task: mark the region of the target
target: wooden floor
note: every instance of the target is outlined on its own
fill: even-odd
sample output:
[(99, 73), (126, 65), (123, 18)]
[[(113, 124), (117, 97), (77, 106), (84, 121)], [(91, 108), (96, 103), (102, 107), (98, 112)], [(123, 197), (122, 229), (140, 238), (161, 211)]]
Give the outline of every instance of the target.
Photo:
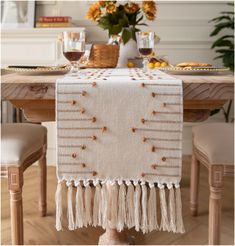
[[(55, 167), (48, 167), (48, 216), (43, 218), (39, 217), (37, 210), (38, 186), (38, 168), (34, 166), (28, 169), (25, 173), (24, 180), (23, 200), (24, 218), (24, 226), (25, 244), (39, 244), (43, 245), (48, 244), (52, 245), (63, 244), (97, 244), (98, 238), (104, 231), (99, 228), (86, 228), (73, 231), (65, 230), (61, 232), (57, 232), (54, 227), (55, 221), (55, 211), (54, 196), (56, 185)], [(159, 244), (164, 245), (168, 244), (183, 245), (207, 244), (208, 226), (208, 185), (207, 170), (201, 167), (200, 188), (199, 201), (200, 199), (199, 213), (198, 217), (191, 217), (189, 210), (190, 158), (184, 156), (183, 169), (182, 189), (183, 209), (183, 213), (186, 232), (184, 235), (164, 232), (154, 232), (144, 235), (141, 233), (136, 233), (133, 229), (128, 232), (136, 237), (135, 244), (150, 244), (155, 245)], [(222, 235), (222, 244), (234, 244), (234, 199), (233, 195), (234, 191), (232, 178), (226, 178), (225, 183), (223, 197), (222, 225), (221, 229)], [(11, 244), (10, 233), (9, 195), (8, 193), (6, 180), (2, 180), (1, 201), (1, 245)]]

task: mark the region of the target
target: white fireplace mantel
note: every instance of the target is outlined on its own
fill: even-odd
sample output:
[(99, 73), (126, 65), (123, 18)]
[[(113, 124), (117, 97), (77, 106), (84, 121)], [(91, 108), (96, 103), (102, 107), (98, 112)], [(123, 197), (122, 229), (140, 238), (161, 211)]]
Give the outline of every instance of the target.
[(73, 27), (71, 28), (36, 28), (14, 29), (10, 29), (2, 30), (1, 41), (2, 48), (1, 61), (2, 67), (10, 65), (49, 65), (54, 65), (68, 63), (65, 59), (62, 54), (61, 44), (58, 41), (58, 35), (64, 31), (80, 31), (86, 29), (82, 27)]

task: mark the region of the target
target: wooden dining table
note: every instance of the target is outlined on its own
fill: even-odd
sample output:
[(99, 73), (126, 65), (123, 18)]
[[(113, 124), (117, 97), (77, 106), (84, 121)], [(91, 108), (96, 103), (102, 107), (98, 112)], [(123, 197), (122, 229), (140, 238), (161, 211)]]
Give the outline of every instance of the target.
[[(31, 122), (39, 122), (55, 121), (55, 88), (56, 80), (64, 76), (65, 75), (38, 75), (34, 74), (30, 75), (25, 75), (17, 73), (8, 74), (2, 75), (1, 79), (2, 81), (1, 86), (2, 100), (6, 100), (12, 103), (16, 108), (20, 108), (23, 112), (26, 119)], [(212, 110), (222, 108), (227, 101), (233, 99), (234, 95), (234, 78), (232, 73), (225, 73), (219, 74), (193, 75), (171, 75), (183, 81), (184, 118), (184, 122), (197, 122), (206, 120), (209, 117)]]
[[(25, 117), (28, 121), (37, 123), (49, 121), (55, 121), (55, 96), (56, 80), (65, 75), (26, 75), (14, 73), (1, 76), (2, 81), (1, 85), (2, 99), (11, 102), (16, 108), (20, 108), (23, 112)], [(222, 108), (227, 101), (233, 99), (234, 95), (234, 80), (232, 72), (227, 74), (205, 75), (172, 75), (183, 81), (183, 95), (184, 117), (184, 122), (198, 122), (206, 120), (210, 115), (212, 110)], [(120, 236), (115, 229), (109, 228), (100, 238), (100, 242), (102, 242), (114, 244), (117, 240), (120, 241)]]

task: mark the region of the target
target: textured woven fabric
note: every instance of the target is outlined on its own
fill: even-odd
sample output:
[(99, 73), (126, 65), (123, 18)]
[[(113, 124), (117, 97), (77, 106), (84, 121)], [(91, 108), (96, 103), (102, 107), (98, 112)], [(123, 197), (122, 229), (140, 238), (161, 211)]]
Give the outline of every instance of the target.
[(214, 165), (229, 165), (234, 166), (234, 138), (233, 140), (234, 132), (234, 124), (221, 122), (217, 122), (215, 123), (206, 123), (193, 127), (192, 131), (193, 135), (193, 144), (201, 153), (205, 155), (208, 160), (209, 164)]
[[(169, 205), (171, 209), (167, 207), (165, 188), (178, 190), (181, 176), (182, 121), (183, 117), (182, 94), (182, 82), (170, 76), (159, 71), (149, 74), (145, 74), (139, 69), (108, 69), (96, 70), (86, 70), (86, 74), (77, 79), (65, 78), (57, 80), (56, 100), (57, 124), (57, 171), (59, 183), (66, 180), (68, 188), (72, 185), (82, 188), (85, 195), (79, 195), (76, 201), (77, 215), (73, 214), (73, 207), (68, 213), (69, 225), (70, 229), (89, 224), (94, 225), (98, 224), (106, 228), (107, 222), (104, 213), (109, 213), (113, 227), (121, 230), (126, 226), (130, 228), (134, 226), (146, 232), (156, 229), (183, 232), (183, 224), (180, 229), (175, 228), (177, 223), (175, 216), (177, 204), (176, 200), (177, 192), (169, 194)], [(103, 192), (108, 198), (108, 205), (103, 204), (98, 212), (93, 208), (86, 208), (90, 201), (94, 206), (94, 200), (99, 204)], [(159, 190), (162, 217), (160, 227), (155, 219), (157, 211), (156, 196), (157, 186)], [(99, 211), (104, 221), (97, 222)], [(107, 185), (112, 187), (112, 192), (105, 191)], [(79, 222), (79, 218), (73, 219), (78, 216), (87, 217)], [(94, 193), (89, 191), (94, 188)], [(57, 204), (59, 198), (57, 192)], [(71, 207), (71, 201), (67, 205)], [(123, 183), (124, 188), (120, 189)], [(178, 226), (182, 221), (178, 221)], [(61, 228), (60, 224), (57, 229)]]

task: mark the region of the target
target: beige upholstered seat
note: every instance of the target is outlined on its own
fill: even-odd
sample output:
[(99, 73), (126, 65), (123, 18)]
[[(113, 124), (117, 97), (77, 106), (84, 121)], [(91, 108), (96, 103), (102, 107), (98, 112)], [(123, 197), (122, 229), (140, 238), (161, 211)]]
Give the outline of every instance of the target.
[(40, 125), (25, 123), (13, 123), (11, 124), (2, 124), (1, 131), (1, 177), (8, 178), (8, 187), (10, 195), (11, 223), (11, 229), (12, 243), (13, 245), (24, 244), (23, 221), (22, 196), (22, 190), (24, 182), (24, 172), (29, 166), (38, 161), (39, 169), (39, 209), (41, 216), (45, 216), (47, 211), (46, 196), (46, 179), (47, 175), (46, 164), (47, 138), (47, 132), (46, 128)]
[(190, 202), (190, 206), (191, 214), (195, 217), (198, 213), (198, 206), (199, 176), (200, 164), (204, 165), (208, 170), (208, 181), (210, 190), (209, 203), (209, 227), (208, 231), (209, 233), (208, 237), (209, 245), (219, 244), (220, 242), (221, 207), (222, 198), (223, 182), (224, 176), (234, 176), (234, 125), (230, 123), (209, 123), (193, 127), (193, 148), (191, 168)]
[(207, 157), (209, 165), (221, 164), (226, 165), (234, 165), (234, 142), (233, 138), (234, 134), (234, 125), (230, 123), (207, 123), (209, 124), (204, 124), (193, 127), (193, 141), (194, 147)]
[(1, 165), (9, 166), (10, 165), (19, 166), (31, 155), (42, 149), (45, 142), (45, 138), (47, 133), (47, 129), (41, 125), (31, 124), (25, 123), (17, 124), (11, 123), (13, 124), (3, 124), (1, 130), (1, 154), (2, 152), (1, 159)]

